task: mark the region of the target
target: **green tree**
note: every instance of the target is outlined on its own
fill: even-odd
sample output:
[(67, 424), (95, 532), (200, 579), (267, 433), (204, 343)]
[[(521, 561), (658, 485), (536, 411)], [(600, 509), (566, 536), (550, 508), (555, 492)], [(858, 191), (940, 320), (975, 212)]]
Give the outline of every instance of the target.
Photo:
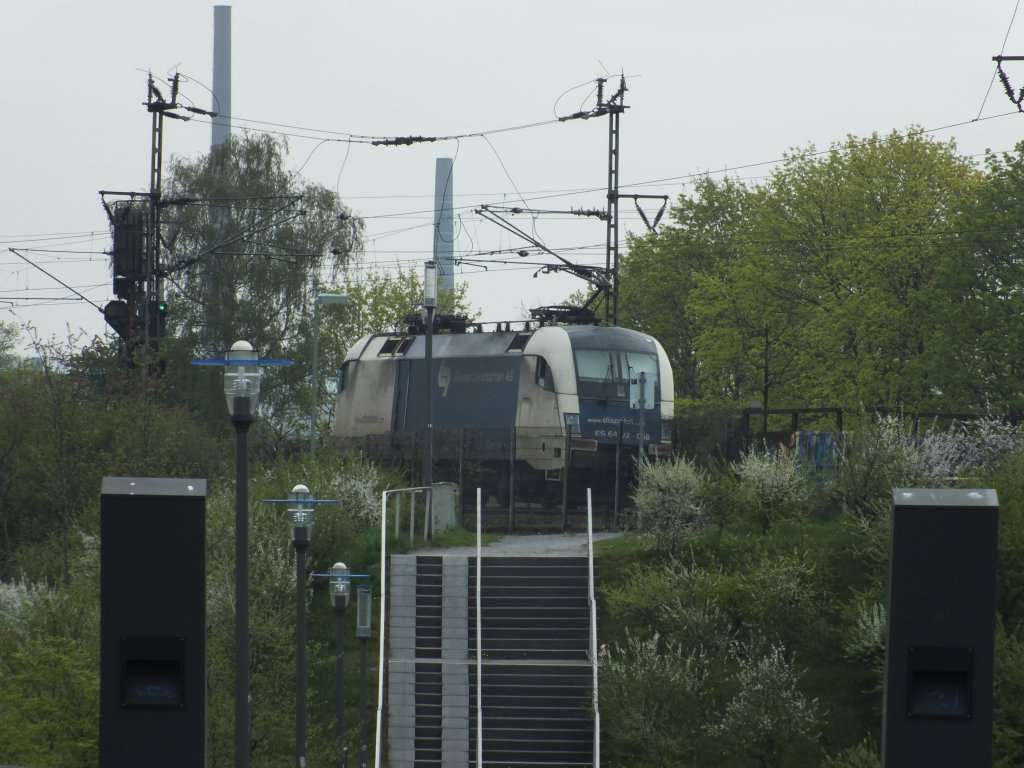
[(863, 139), (852, 137), (823, 154), (811, 148), (790, 155), (782, 167), (773, 173), (755, 237), (786, 278), (777, 282), (786, 287), (794, 311), (806, 312), (806, 331), (800, 338), (800, 374), (793, 377), (799, 389), (787, 393), (787, 399), (810, 405), (917, 406), (926, 396), (930, 386), (919, 362), (932, 321), (923, 310), (923, 300), (943, 248), (942, 232), (979, 178), (968, 160), (956, 153), (954, 144), (934, 141), (915, 130)]
[(756, 398), (767, 406), (916, 406), (926, 401), (933, 389), (925, 350), (935, 324), (928, 310), (929, 291), (952, 219), (978, 183), (979, 174), (951, 143), (933, 141), (914, 128), (907, 133), (849, 139), (822, 153), (811, 147), (791, 153), (763, 184), (701, 179), (690, 196), (681, 197), (672, 213), (673, 224), (656, 234), (633, 240), (622, 266), (623, 318), (659, 337), (673, 360), (680, 394), (740, 404)]
[(809, 314), (789, 305), (785, 298), (785, 290), (774, 284), (781, 276), (770, 264), (763, 253), (751, 253), (746, 257), (729, 262), (719, 273), (699, 276), (696, 281), (699, 297), (692, 300), (690, 314), (698, 331), (694, 340), (695, 350), (700, 362), (698, 380), (705, 400), (720, 400), (730, 404), (746, 403), (750, 395), (757, 394), (764, 413), (762, 432), (768, 432), (767, 411), (775, 402), (776, 389), (792, 391), (801, 348), (802, 331), (810, 322)]
[(35, 489), (39, 501), (36, 510), (56, 541), (60, 552), (60, 575), (66, 587), (70, 582), (71, 535), (75, 517), (98, 488), (98, 454), (94, 440), (101, 425), (95, 420), (96, 412), (91, 409), (94, 392), (91, 379), (72, 369), (76, 339), (70, 337), (65, 344), (35, 341), (34, 345), (39, 365), (35, 383), (36, 406), (30, 413), (40, 427), (39, 441), (29, 449), (36, 459), (49, 469), (41, 478), (41, 486)]
[(17, 324), (0, 321), (0, 370), (8, 369), (19, 364), (19, 359), (17, 353), (17, 348), (20, 335), (20, 330)]
[(681, 196), (669, 214), (674, 224), (664, 227), (658, 232), (628, 239), (628, 252), (620, 261), (620, 325), (643, 331), (657, 338), (665, 349), (673, 368), (676, 396), (694, 398), (701, 394), (698, 379), (698, 361), (694, 350), (695, 324), (689, 310), (699, 275), (716, 273), (719, 267), (739, 258), (743, 233), (747, 231), (759, 196), (758, 192), (728, 178), (720, 183), (704, 176), (696, 182), (692, 196)]
[(83, 348), (76, 338), (63, 343), (36, 341), (36, 362), (0, 371), (4, 395), (0, 400), (0, 425), (6, 437), (0, 449), (0, 523), (3, 529), (3, 555), (0, 559), (0, 578), (23, 575), (68, 582), (76, 530), (94, 532), (99, 522), (94, 511), (103, 475), (175, 476), (204, 477), (216, 474), (230, 452), (222, 451), (214, 438), (184, 407), (161, 402), (162, 381), (120, 364), (110, 345), (98, 340)]
[(305, 181), (285, 169), (286, 142), (267, 135), (235, 137), (206, 157), (171, 161), (165, 198), (175, 206), (164, 216), (173, 246), (166, 258), (170, 307), (168, 317), (169, 333), (177, 338), (164, 346), (175, 396), (204, 411), (211, 423), (225, 424), (219, 377), (189, 367), (190, 358), (221, 358), (237, 339), (248, 340), (261, 357), (292, 359), (294, 366), (266, 370), (261, 392), (261, 424), (275, 446), (283, 439), (299, 437), (308, 421), (313, 306), (316, 295), (329, 291), (360, 250), (362, 225), (329, 189)]
[(950, 237), (945, 238), (927, 307), (932, 329), (922, 367), (932, 383), (928, 405), (933, 409), (1019, 412), (1024, 405), (1020, 382), (1024, 374), (1024, 367), (1016, 343), (1024, 333), (1024, 279), (1021, 271), (1024, 249), (1018, 233), (1024, 212), (1024, 144), (1019, 144), (1013, 153), (987, 155), (985, 178), (952, 222)]
[(37, 537), (40, 533), (35, 523), (39, 500), (33, 500), (33, 487), (37, 490), (43, 481), (44, 467), (30, 460), (35, 451), (34, 435), (38, 432), (37, 412), (39, 375), (27, 365), (0, 366), (0, 430), (4, 437), (0, 445), (0, 535), (3, 539), (0, 554), (0, 578), (10, 573), (16, 547), (24, 539)]

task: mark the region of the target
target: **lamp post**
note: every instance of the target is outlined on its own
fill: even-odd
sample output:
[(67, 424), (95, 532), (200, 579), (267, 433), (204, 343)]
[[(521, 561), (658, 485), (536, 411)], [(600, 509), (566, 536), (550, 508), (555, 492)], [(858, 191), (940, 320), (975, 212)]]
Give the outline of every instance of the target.
[[(336, 732), (339, 750), (344, 746), (344, 618), (351, 591), (350, 570), (343, 562), (336, 562), (329, 571), (330, 594), (332, 603), (336, 616), (336, 714), (337, 719)], [(336, 762), (336, 768), (343, 768), (340, 756)]]
[(297, 662), (296, 685), (296, 763), (299, 768), (305, 768), (306, 764), (307, 731), (306, 722), (306, 626), (305, 603), (305, 572), (306, 552), (311, 538), (314, 525), (313, 507), (308, 501), (313, 497), (306, 485), (297, 484), (289, 494), (289, 501), (294, 505), (289, 509), (291, 538), (296, 552), (296, 654)]
[(248, 546), (248, 467), (247, 434), (255, 416), (260, 386), (260, 367), (252, 346), (246, 341), (235, 341), (227, 355), (224, 378), (224, 390), (230, 416), (236, 432), (236, 541), (235, 554), (236, 588), (235, 665), (235, 764), (237, 768), (249, 766), (250, 732), (249, 669), (249, 647)]
[(316, 424), (316, 417), (318, 405), (318, 347), (319, 325), (319, 307), (323, 304), (339, 304), (347, 301), (347, 296), (340, 294), (320, 294), (315, 297), (313, 315), (313, 349), (312, 360), (311, 403), (309, 433), (309, 452), (311, 456), (315, 454)]
[(425, 517), (425, 537), (429, 540), (432, 536), (432, 480), (433, 458), (433, 323), (434, 311), (437, 305), (437, 269), (434, 261), (425, 262), (424, 277), (423, 306), (425, 313), (425, 360), (426, 364), (425, 405), (425, 439), (423, 477), (427, 489)]
[(367, 642), (372, 633), (372, 614), (373, 608), (372, 589), (367, 586), (360, 586), (358, 590), (356, 635), (360, 645), (360, 768), (366, 768), (366, 708)]

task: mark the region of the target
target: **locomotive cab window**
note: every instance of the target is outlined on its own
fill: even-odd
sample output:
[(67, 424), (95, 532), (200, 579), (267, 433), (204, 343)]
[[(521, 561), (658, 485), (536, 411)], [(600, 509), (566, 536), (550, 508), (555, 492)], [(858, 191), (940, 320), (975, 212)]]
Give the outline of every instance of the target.
[(519, 333), (512, 340), (506, 350), (507, 352), (518, 351), (522, 351), (531, 337), (533, 333)]
[(398, 355), (404, 355), (405, 353), (412, 344), (414, 337), (410, 336), (404, 337), (389, 337), (383, 344), (377, 356)]
[(579, 395), (600, 400), (625, 402), (629, 399), (631, 379), (638, 379), (642, 372), (646, 381), (655, 393), (654, 402), (644, 404), (647, 408), (654, 407), (659, 396), (658, 367), (657, 357), (652, 353), (618, 350), (600, 350), (579, 349), (575, 351)]
[(551, 392), (555, 391), (553, 374), (544, 357), (536, 357), (536, 366), (535, 381), (538, 386), (547, 391)]

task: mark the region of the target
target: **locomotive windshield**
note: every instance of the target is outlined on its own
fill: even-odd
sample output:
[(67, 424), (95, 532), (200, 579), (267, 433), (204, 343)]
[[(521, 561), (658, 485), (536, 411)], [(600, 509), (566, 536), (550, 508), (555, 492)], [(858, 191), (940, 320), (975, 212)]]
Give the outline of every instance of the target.
[[(628, 401), (630, 379), (638, 380), (642, 373), (649, 386), (658, 394), (658, 362), (656, 354), (637, 351), (616, 350), (576, 349), (575, 354), (579, 396), (608, 401)], [(655, 402), (645, 404), (648, 408), (654, 407)], [(655, 400), (660, 396), (656, 393)]]

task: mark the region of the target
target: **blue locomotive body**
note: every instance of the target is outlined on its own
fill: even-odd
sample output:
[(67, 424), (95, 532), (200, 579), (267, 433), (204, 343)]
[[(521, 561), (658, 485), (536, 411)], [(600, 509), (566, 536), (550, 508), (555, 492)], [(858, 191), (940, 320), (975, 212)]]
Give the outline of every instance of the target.
[[(516, 485), (524, 493), (541, 493), (566, 472), (567, 456), (574, 485), (606, 483), (614, 474), (616, 453), (633, 449), (654, 457), (670, 451), (673, 408), (672, 372), (662, 346), (649, 335), (623, 328), (579, 325), (548, 325), (533, 329), (432, 334), (430, 386), (435, 440), (448, 444), (457, 433), (462, 445), (472, 445), (473, 459), (505, 461), (515, 467)], [(415, 459), (408, 452), (426, 426), (427, 382), (426, 340), (423, 334), (373, 334), (358, 341), (349, 352), (340, 372), (332, 435), (343, 447), (372, 455)]]

